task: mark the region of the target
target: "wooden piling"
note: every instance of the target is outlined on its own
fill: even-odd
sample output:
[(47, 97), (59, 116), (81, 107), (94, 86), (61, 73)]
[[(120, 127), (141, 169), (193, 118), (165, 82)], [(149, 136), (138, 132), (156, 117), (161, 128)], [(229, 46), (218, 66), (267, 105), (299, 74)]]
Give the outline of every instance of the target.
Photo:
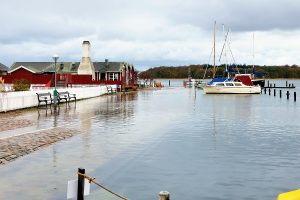
[(170, 193), (167, 191), (161, 191), (159, 194), (159, 200), (170, 200)]
[(287, 99), (289, 99), (290, 93), (288, 90), (286, 94), (287, 95)]
[(268, 87), (270, 86), (269, 81), (268, 79), (267, 83)]
[(291, 84), (289, 84), (289, 89), (291, 86)]
[(169, 81), (169, 88), (170, 86), (170, 79)]
[(274, 96), (276, 96), (276, 89), (274, 89)]
[(271, 89), (269, 87), (269, 95), (271, 95)]
[(294, 92), (294, 101), (296, 101), (296, 92)]
[(288, 81), (286, 81), (286, 88), (288, 85)]
[(264, 88), (264, 92), (266, 95), (266, 88)]
[[(84, 178), (85, 180), (84, 176), (78, 174), (78, 185), (77, 196), (77, 200), (84, 200)], [(85, 169), (81, 168), (78, 168), (78, 173), (85, 174)]]
[(280, 92), (279, 95), (280, 93), (280, 98), (282, 98), (282, 90), (278, 91)]

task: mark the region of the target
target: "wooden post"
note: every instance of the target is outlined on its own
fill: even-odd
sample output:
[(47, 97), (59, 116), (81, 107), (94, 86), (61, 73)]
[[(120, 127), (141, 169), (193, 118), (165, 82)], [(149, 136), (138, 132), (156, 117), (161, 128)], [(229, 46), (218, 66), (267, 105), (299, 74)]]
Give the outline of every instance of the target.
[(294, 101), (296, 101), (296, 92), (294, 92)]
[(267, 82), (268, 88), (270, 86), (269, 83), (269, 79)]
[(280, 98), (282, 98), (282, 90), (280, 90)]
[(159, 200), (170, 200), (170, 193), (167, 191), (161, 191), (159, 194)]
[(288, 85), (288, 81), (286, 81), (286, 88)]
[(170, 86), (170, 79), (169, 81), (169, 88)]
[[(78, 185), (77, 196), (77, 200), (84, 200), (84, 178), (85, 180), (84, 176), (78, 174)], [(85, 169), (81, 168), (78, 168), (78, 172), (82, 174), (85, 174)]]
[(274, 87), (275, 89), (276, 85), (274, 82)]
[(274, 96), (276, 96), (276, 89), (274, 89)]
[(266, 95), (266, 88), (264, 88), (264, 92)]
[(272, 84), (270, 84), (270, 87), (272, 87)]
[(286, 94), (287, 95), (287, 99), (289, 99), (290, 93), (288, 90)]
[(269, 87), (269, 95), (271, 95), (271, 89)]
[(291, 84), (289, 84), (289, 87), (291, 87)]
[(292, 87), (294, 87), (294, 84), (292, 84)]

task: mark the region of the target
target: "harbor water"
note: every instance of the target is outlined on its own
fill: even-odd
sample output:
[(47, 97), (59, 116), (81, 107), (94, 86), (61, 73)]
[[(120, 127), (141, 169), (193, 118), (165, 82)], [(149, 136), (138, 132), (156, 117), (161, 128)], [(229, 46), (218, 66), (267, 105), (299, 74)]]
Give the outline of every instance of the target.
[[(276, 97), (268, 94), (248, 95), (205, 95), (202, 90), (181, 87), (182, 80), (171, 80), (171, 87), (154, 90), (146, 90), (124, 94), (110, 95), (79, 101), (75, 104), (62, 105), (57, 115), (43, 109), (33, 109), (20, 111), (19, 117), (32, 120), (32, 125), (26, 128), (0, 132), (0, 137), (9, 137), (15, 134), (57, 127), (65, 127), (79, 131), (80, 134), (48, 146), (16, 160), (0, 166), (0, 199), (66, 199), (68, 180), (76, 179), (78, 167), (85, 168), (88, 175), (95, 177), (96, 181), (133, 200), (151, 200), (158, 199), (158, 193), (163, 190), (169, 191), (173, 200), (227, 200), (231, 199), (264, 200), (274, 200), (280, 193), (300, 188), (300, 152), (299, 148), (300, 134), (300, 96), (295, 103), (292, 95), (287, 101), (284, 90), (283, 97), (279, 99), (279, 89)], [(92, 184), (90, 195), (85, 199), (99, 199), (112, 200), (118, 198)], [(290, 89), (291, 94), (296, 91), (299, 96), (300, 80), (290, 80), (298, 88), (295, 90)], [(285, 86), (285, 80), (270, 81), (278, 86)], [(163, 84), (168, 87), (168, 80), (164, 80)]]

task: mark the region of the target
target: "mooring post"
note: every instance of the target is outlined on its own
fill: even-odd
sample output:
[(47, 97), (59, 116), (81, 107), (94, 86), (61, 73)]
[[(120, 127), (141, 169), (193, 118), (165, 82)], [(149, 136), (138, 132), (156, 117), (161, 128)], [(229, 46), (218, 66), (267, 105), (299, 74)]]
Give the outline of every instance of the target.
[(272, 84), (270, 82), (270, 87), (272, 87)]
[(290, 93), (288, 90), (286, 94), (287, 95), (287, 99), (289, 99)]
[(274, 82), (274, 87), (275, 89), (276, 85)]
[(271, 95), (271, 89), (269, 87), (269, 95)]
[(294, 87), (294, 84), (292, 84), (292, 87)]
[(296, 92), (294, 92), (294, 101), (296, 101)]
[[(85, 180), (84, 176), (78, 174), (78, 185), (77, 196), (77, 200), (84, 200), (84, 178)], [(78, 168), (78, 173), (85, 174), (85, 169), (81, 168)]]
[(286, 81), (286, 88), (288, 85), (288, 81)]
[(264, 88), (264, 92), (266, 95), (266, 88)]
[(170, 86), (170, 79), (169, 81), (169, 88)]
[(161, 191), (159, 194), (159, 200), (170, 200), (170, 193), (167, 191)]
[(268, 88), (270, 86), (269, 83), (269, 79), (267, 82)]
[(282, 98), (282, 90), (280, 90), (280, 98)]
[(291, 84), (289, 84), (289, 89), (291, 86)]
[(274, 96), (276, 96), (276, 89), (274, 89)]

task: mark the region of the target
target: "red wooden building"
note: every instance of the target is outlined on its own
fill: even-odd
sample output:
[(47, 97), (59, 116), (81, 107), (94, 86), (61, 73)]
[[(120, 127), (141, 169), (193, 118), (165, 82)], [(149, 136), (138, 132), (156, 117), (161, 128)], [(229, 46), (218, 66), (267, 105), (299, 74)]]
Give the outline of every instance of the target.
[[(71, 62), (58, 62), (56, 65), (56, 71), (57, 87), (69, 87), (77, 85), (89, 85), (110, 84), (114, 84), (122, 86), (131, 86), (137, 84), (137, 74), (133, 66), (125, 62), (110, 62), (109, 63), (107, 59), (105, 62), (94, 62), (95, 72), (94, 76), (86, 74), (76, 74), (80, 63), (78, 62), (73, 63)], [(54, 87), (54, 80), (55, 68), (54, 63), (50, 62), (17, 62), (12, 65), (12, 67), (8, 70), (7, 75), (0, 75), (5, 81), (5, 84), (12, 84), (16, 80), (21, 79), (25, 79), (29, 81), (33, 86), (42, 87)]]

